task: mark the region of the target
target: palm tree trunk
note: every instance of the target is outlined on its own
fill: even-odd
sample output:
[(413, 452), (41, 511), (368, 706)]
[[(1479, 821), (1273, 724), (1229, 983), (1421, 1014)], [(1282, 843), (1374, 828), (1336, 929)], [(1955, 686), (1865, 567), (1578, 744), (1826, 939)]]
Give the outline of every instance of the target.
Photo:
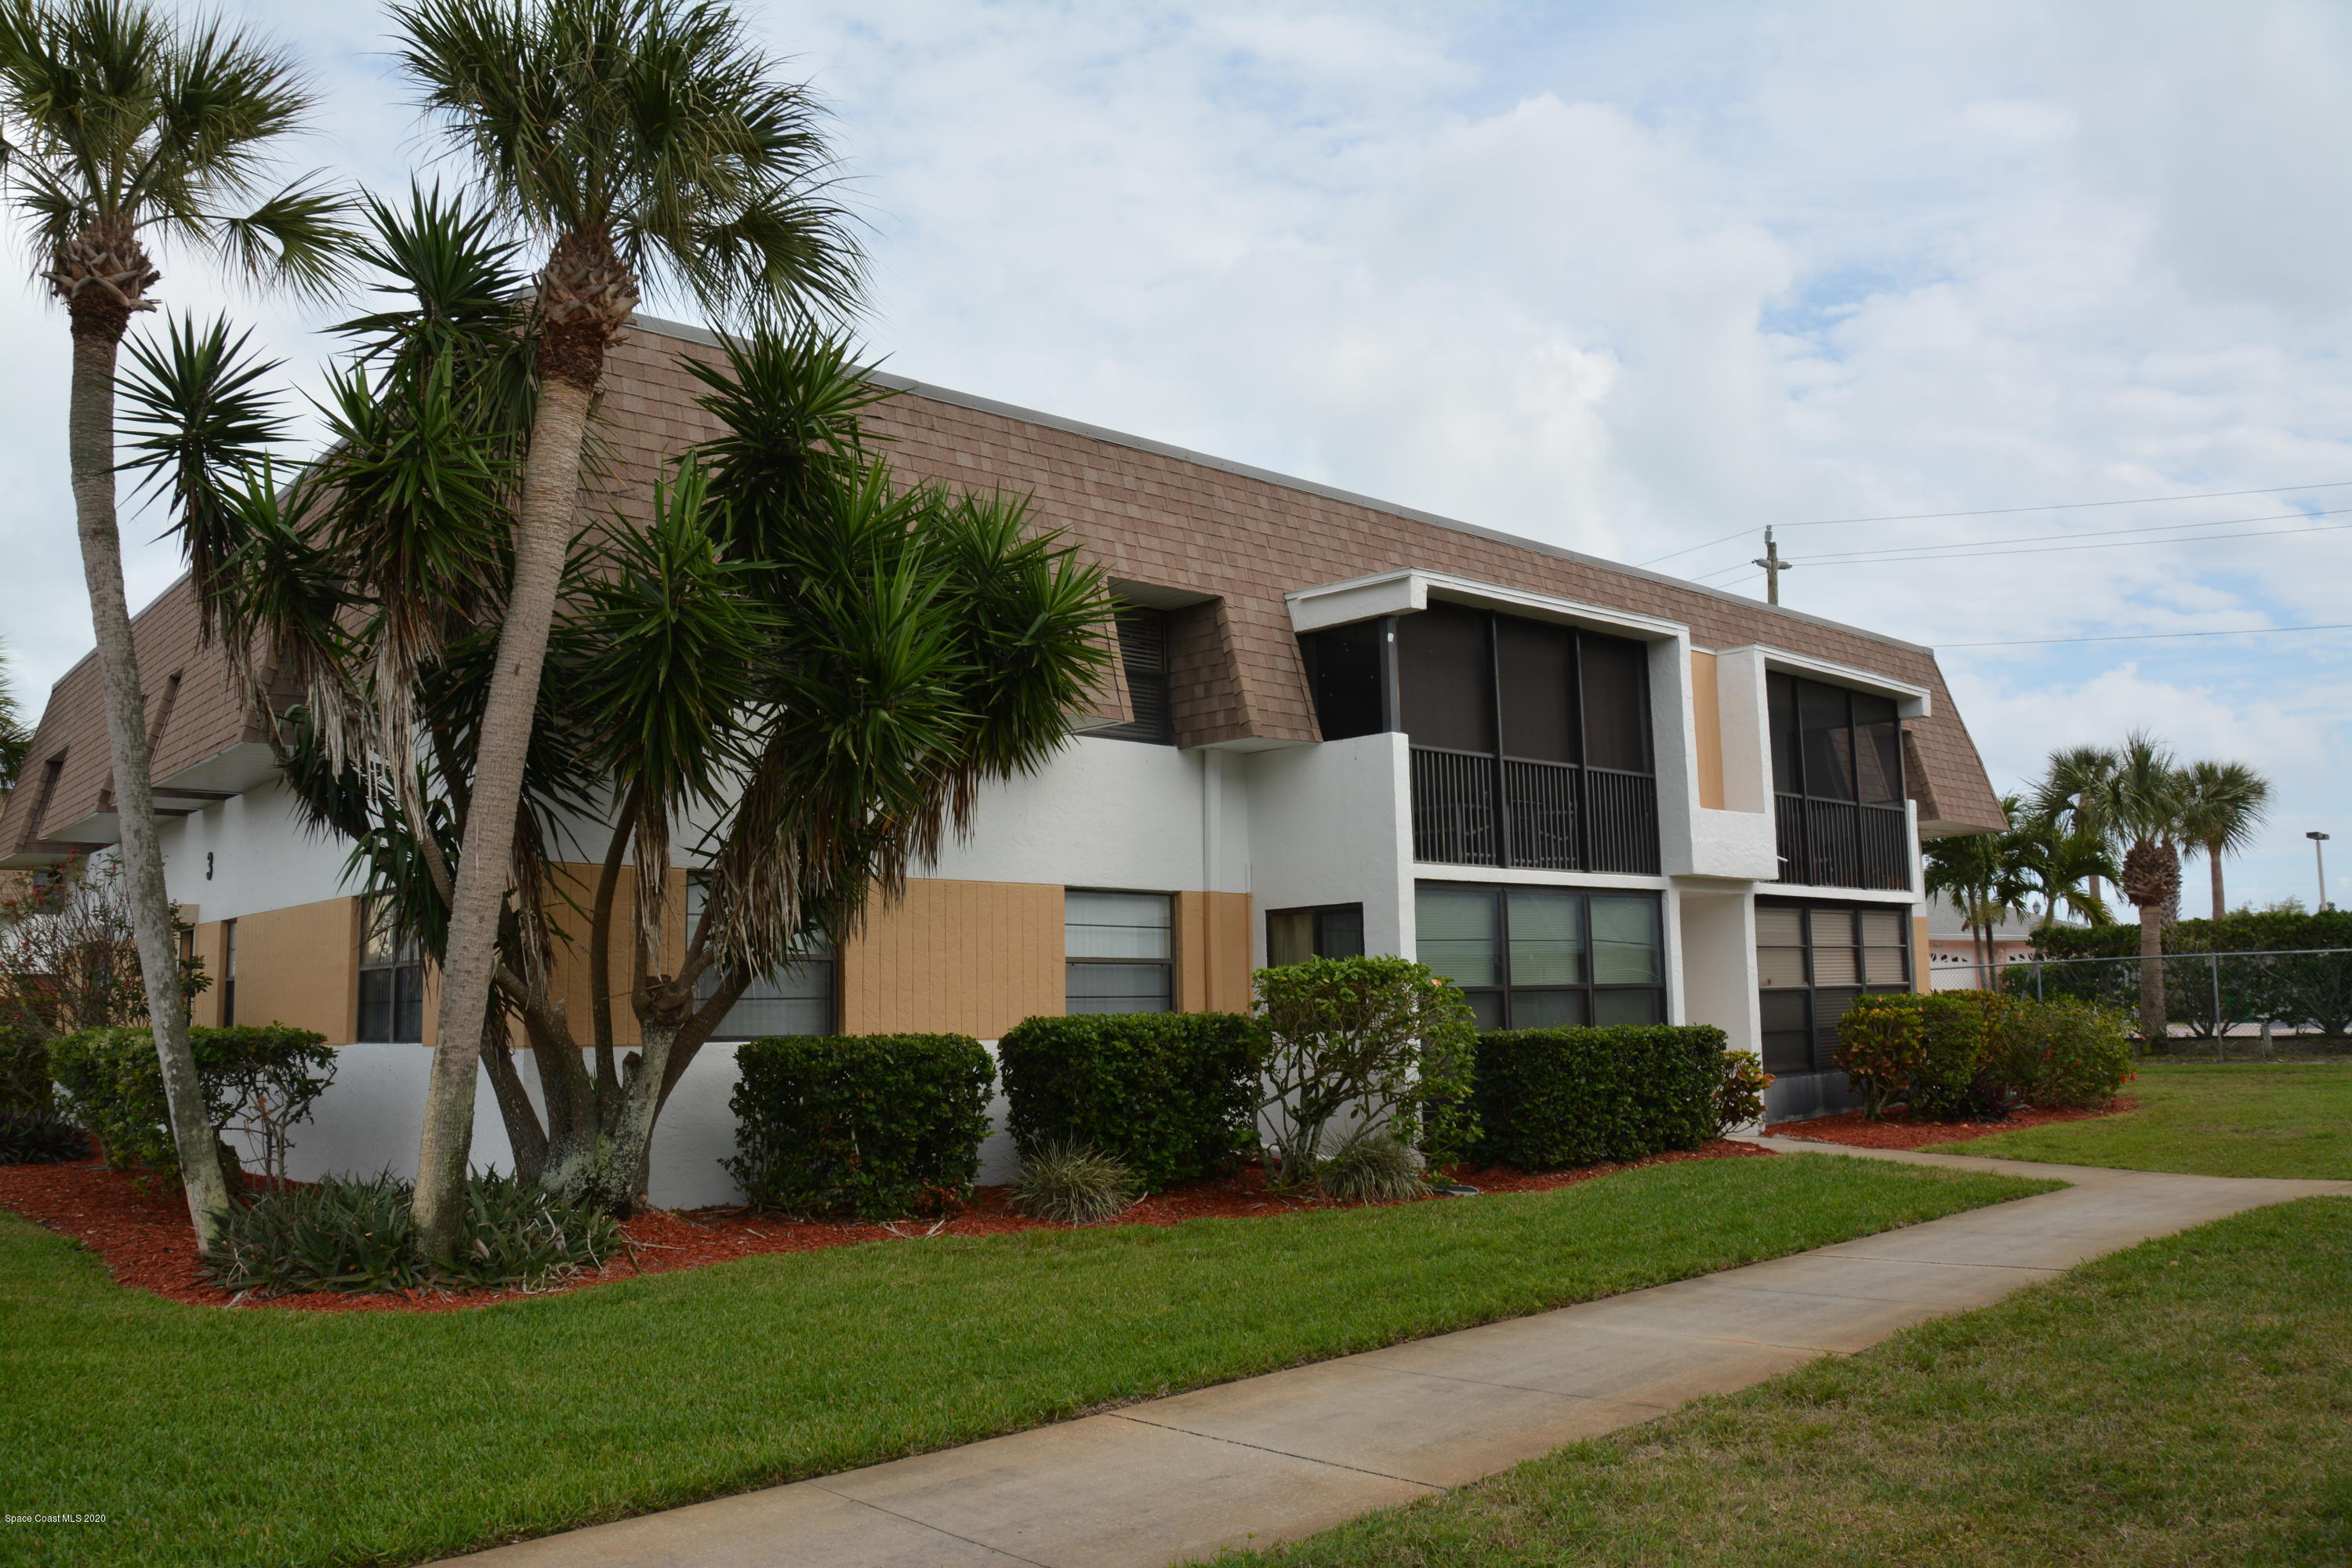
[(2139, 1010), (2143, 1037), (2151, 1049), (2168, 1038), (2162, 955), (2162, 904), (2152, 902), (2138, 906), (2140, 938)]
[(2218, 843), (2209, 843), (2206, 847), (2209, 858), (2211, 900), (2211, 918), (2216, 921), (2223, 919), (2227, 910), (2224, 893), (2223, 854), (2222, 846)]
[(484, 1015), (488, 1004), (499, 925), (509, 887), (514, 833), (541, 679), (576, 506), (583, 447), (596, 375), (542, 377), (516, 530), (513, 576), (482, 720), (466, 837), (450, 913), (437, 1037), (422, 1136), (415, 1207), (417, 1234), (428, 1256), (445, 1258), (455, 1247), (462, 1219)]
[(92, 294), (72, 301), (73, 365), (69, 401), (69, 460), (80, 548), (90, 604), (111, 755), (115, 807), (121, 827), (120, 848), (152, 1033), (192, 1222), (200, 1248), (211, 1248), (228, 1213), (229, 1194), (189, 1041), (187, 1012), (181, 987), (173, 910), (168, 896), (152, 798), (142, 693), (123, 580), (116, 507), (114, 389), (119, 344), (130, 313), (119, 303)]

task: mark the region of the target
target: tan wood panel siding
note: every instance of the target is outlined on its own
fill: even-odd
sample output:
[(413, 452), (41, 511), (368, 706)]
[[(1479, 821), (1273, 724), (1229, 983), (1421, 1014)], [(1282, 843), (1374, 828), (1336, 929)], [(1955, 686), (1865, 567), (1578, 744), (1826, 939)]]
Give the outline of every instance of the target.
[(1717, 677), (1717, 660), (1715, 653), (1694, 650), (1690, 656), (1698, 802), (1703, 809), (1725, 810), (1725, 786), (1721, 713)]
[(1030, 1016), (1061, 1016), (1066, 1010), (1064, 890), (1060, 885), (910, 879), (904, 899), (889, 905), (877, 900), (864, 932), (843, 945), (837, 974), (844, 1033), (956, 1032), (992, 1040)]
[(197, 923), (194, 935), (194, 952), (213, 984), (192, 1001), (189, 1022), (197, 1026), (218, 1026), (226, 976), (225, 922), (216, 921)]
[(360, 900), (345, 897), (241, 916), (238, 921), (238, 971), (236, 1015), (238, 1025), (283, 1024), (317, 1031), (331, 1045), (350, 1044), (356, 1031)]
[[(550, 921), (557, 934), (550, 966), (550, 997), (565, 1011), (576, 1042), (584, 1047), (593, 1043), (594, 1032), (589, 938), (601, 866), (584, 863), (558, 863), (550, 868), (557, 890)], [(630, 996), (634, 963), (635, 923), (637, 918), (635, 869), (624, 867), (617, 880), (610, 946), (609, 981), (612, 987), (614, 1045), (633, 1049), (643, 1042)], [(663, 921), (663, 967), (674, 973), (682, 963), (686, 940), (685, 906), (688, 876), (683, 868), (672, 868)]]
[(1916, 915), (1912, 918), (1913, 943), (1912, 964), (1914, 972), (1914, 988), (1916, 993), (1924, 994), (1932, 991), (1931, 963), (1931, 942), (1927, 917)]
[(1175, 895), (1177, 973), (1176, 1004), (1180, 1011), (1246, 1011), (1251, 1001), (1252, 900), (1249, 894), (1191, 890)]

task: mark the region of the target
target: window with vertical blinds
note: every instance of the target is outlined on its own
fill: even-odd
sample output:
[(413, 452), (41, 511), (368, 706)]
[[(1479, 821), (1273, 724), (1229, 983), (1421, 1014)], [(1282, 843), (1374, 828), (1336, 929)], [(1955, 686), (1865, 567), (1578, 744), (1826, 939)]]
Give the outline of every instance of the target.
[(1755, 910), (1758, 978), (1759, 986), (1764, 1067), (1774, 1073), (1801, 1073), (1832, 1069), (1838, 1020), (1855, 997), (1866, 991), (1906, 991), (1912, 988), (1908, 909), (1760, 900)]

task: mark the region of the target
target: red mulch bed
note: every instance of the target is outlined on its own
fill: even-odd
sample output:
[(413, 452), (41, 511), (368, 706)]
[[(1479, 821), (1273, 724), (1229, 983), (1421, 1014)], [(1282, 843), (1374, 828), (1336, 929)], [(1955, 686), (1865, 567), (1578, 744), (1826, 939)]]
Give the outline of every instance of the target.
[(1895, 1107), (1880, 1121), (1866, 1121), (1859, 1110), (1804, 1121), (1771, 1124), (1766, 1130), (1769, 1135), (1868, 1148), (1908, 1150), (1937, 1143), (1958, 1142), (2020, 1129), (2111, 1116), (2137, 1109), (2137, 1100), (2119, 1096), (2104, 1109), (2023, 1108), (2001, 1121), (1949, 1122), (1911, 1120), (1907, 1107)]
[[(306, 1310), (453, 1310), (521, 1298), (525, 1291), (352, 1295), (323, 1293), (241, 1301), (204, 1279), (190, 1245), (189, 1220), (184, 1197), (91, 1161), (73, 1164), (0, 1166), (0, 1205), (99, 1253), (116, 1282), (191, 1305), (264, 1307)], [(942, 1236), (971, 1237), (1068, 1227), (1011, 1212), (1006, 1187), (982, 1187), (973, 1203), (942, 1218), (882, 1225), (801, 1223), (726, 1208), (651, 1213), (623, 1223), (624, 1256), (554, 1289), (567, 1289), (753, 1256)], [(1201, 1218), (1245, 1218), (1347, 1205), (1267, 1193), (1263, 1170), (1249, 1167), (1231, 1177), (1184, 1183), (1139, 1203), (1108, 1224), (1172, 1225)], [(1528, 1173), (1499, 1168), (1457, 1172), (1455, 1180), (1495, 1194), (1545, 1191), (1650, 1164), (1769, 1154), (1757, 1145), (1717, 1140), (1694, 1152), (1674, 1152), (1623, 1164), (1600, 1164), (1556, 1173)]]

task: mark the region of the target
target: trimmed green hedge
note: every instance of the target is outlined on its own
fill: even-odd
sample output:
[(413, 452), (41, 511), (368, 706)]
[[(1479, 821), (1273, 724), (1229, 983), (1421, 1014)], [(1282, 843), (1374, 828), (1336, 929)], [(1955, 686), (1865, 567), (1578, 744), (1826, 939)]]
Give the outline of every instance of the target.
[(1031, 1017), (1006, 1033), (997, 1046), (1012, 1136), (1024, 1153), (1056, 1144), (1087, 1146), (1124, 1163), (1148, 1193), (1160, 1190), (1171, 1182), (1229, 1171), (1257, 1141), (1254, 1124), (1264, 1037), (1255, 1020), (1242, 1015), (1213, 1012)]
[(758, 1206), (808, 1216), (883, 1220), (936, 1209), (968, 1198), (985, 1135), (994, 1068), (984, 1047), (963, 1035), (876, 1035), (856, 1037), (785, 1037), (749, 1042), (736, 1050), (740, 1079), (730, 1105), (738, 1121), (738, 1155), (720, 1163)]
[[(226, 1027), (193, 1026), (189, 1037), (216, 1144), (221, 1131), (234, 1125), (257, 1136), (268, 1173), (281, 1175), (289, 1128), (308, 1118), (311, 1103), (331, 1080), (335, 1054), (319, 1033), (281, 1025)], [(72, 1118), (100, 1141), (109, 1163), (119, 1169), (142, 1168), (180, 1177), (159, 1060), (147, 1026), (92, 1028), (60, 1037), (48, 1047), (50, 1073), (70, 1099)], [(235, 1163), (223, 1144), (225, 1166)]]
[(1475, 1160), (1529, 1171), (1640, 1158), (1666, 1150), (1694, 1150), (1716, 1135), (1716, 1104), (1726, 1038), (1722, 1030), (1708, 1026), (1647, 1025), (1491, 1032), (1478, 1037), (1474, 1089), (1482, 1131)]

